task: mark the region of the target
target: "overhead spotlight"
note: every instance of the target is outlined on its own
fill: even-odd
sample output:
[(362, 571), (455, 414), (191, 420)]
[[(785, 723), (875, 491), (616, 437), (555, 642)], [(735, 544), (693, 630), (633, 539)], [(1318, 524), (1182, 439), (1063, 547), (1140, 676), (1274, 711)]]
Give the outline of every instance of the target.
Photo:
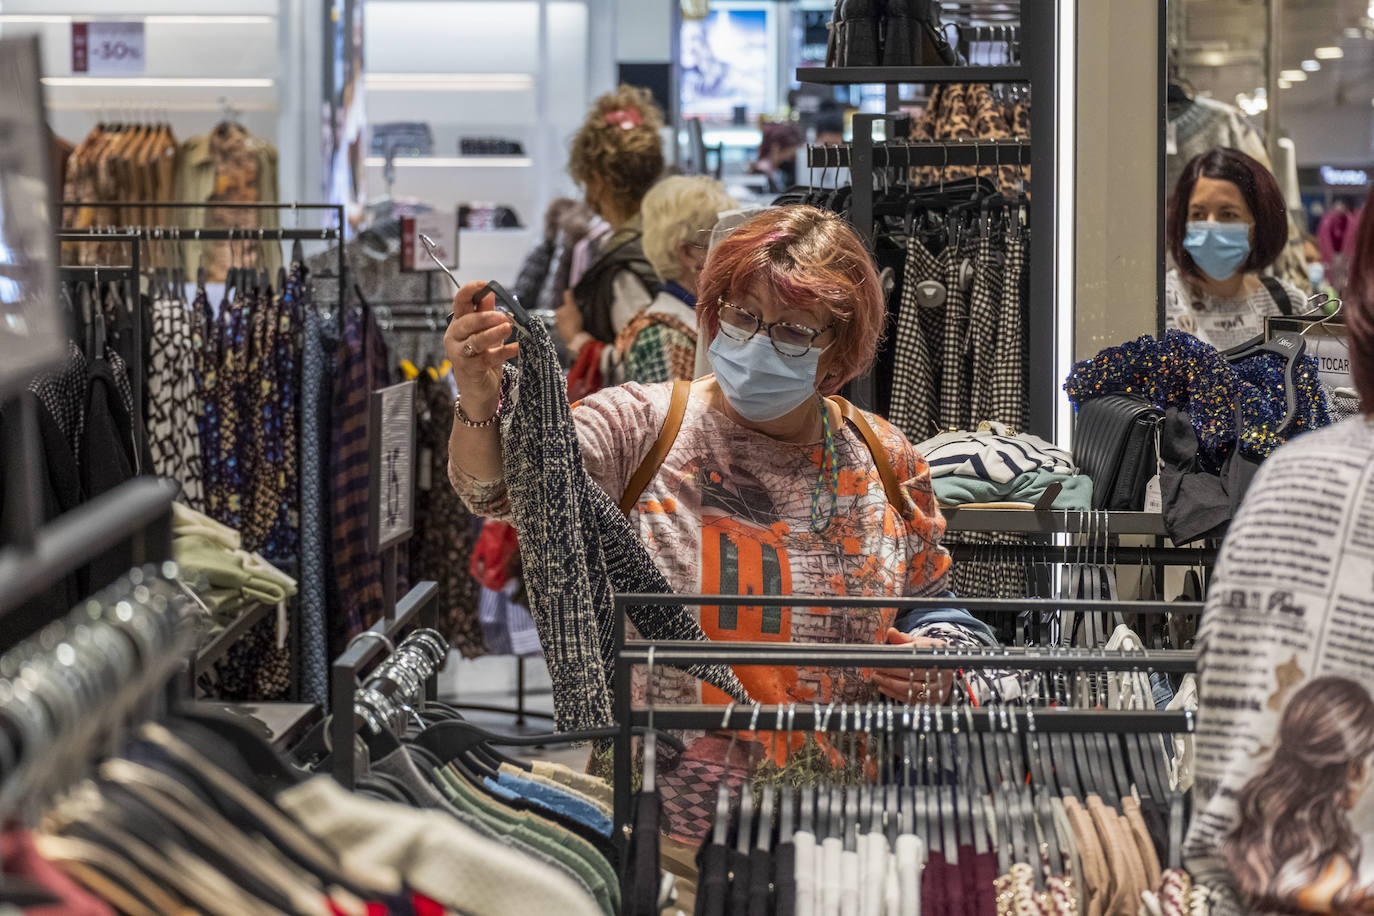
[(1278, 88), (1282, 89), (1286, 89), (1291, 88), (1291, 82), (1285, 79), (1280, 78), (1277, 81)]
[(1307, 73), (1300, 69), (1298, 70), (1282, 70), (1279, 75), (1280, 79), (1286, 80), (1291, 83), (1307, 81)]
[(1314, 52), (1315, 58), (1319, 60), (1334, 60), (1343, 58), (1344, 54), (1343, 49), (1338, 46), (1317, 47)]
[(1348, 38), (1357, 39), (1363, 37), (1363, 33), (1361, 29), (1357, 27), (1347, 27), (1343, 32), (1344, 37)]
[(1320, 70), (1321, 64), (1316, 59), (1306, 59), (1301, 62), (1301, 69), (1308, 72), (1316, 72)]

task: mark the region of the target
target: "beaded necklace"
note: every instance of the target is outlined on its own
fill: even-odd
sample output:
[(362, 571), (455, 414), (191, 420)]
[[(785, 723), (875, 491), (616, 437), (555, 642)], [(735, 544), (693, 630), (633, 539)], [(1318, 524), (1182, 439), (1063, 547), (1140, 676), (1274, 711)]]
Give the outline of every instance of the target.
[[(819, 401), (823, 430), (823, 450), (816, 485), (812, 495), (811, 512), (811, 528), (814, 533), (821, 533), (828, 528), (836, 513), (838, 500), (838, 484), (837, 463), (834, 441), (829, 420), (829, 413), (826, 400), (820, 397)], [(830, 478), (830, 504), (828, 513), (822, 518), (820, 502), (827, 472)]]

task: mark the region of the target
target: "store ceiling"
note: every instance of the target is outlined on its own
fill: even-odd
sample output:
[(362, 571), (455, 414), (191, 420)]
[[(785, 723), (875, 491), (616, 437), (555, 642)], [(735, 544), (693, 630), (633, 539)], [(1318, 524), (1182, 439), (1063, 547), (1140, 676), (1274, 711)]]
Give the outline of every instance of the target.
[[(1357, 106), (1368, 108), (1374, 95), (1374, 30), (1368, 29), (1371, 0), (1282, 0), (1278, 32), (1281, 70), (1301, 70), (1303, 61), (1316, 61), (1320, 68), (1281, 92), (1281, 107), (1296, 106), (1306, 109)], [(1266, 0), (1170, 0), (1170, 28), (1180, 72), (1200, 90), (1209, 90), (1213, 97), (1234, 104), (1239, 93), (1252, 96), (1257, 88), (1265, 86), (1265, 44), (1267, 9)], [(1339, 59), (1316, 60), (1316, 48), (1340, 47), (1343, 56)]]

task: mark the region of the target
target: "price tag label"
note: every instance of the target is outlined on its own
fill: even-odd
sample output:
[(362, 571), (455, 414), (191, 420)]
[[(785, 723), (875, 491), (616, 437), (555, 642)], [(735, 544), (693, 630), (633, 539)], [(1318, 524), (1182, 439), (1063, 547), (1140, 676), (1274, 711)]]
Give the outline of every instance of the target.
[(457, 213), (445, 214), (436, 211), (401, 218), (402, 245), (401, 252), (401, 270), (411, 272), (438, 271), (439, 267), (429, 256), (419, 236), (426, 235), (435, 243), (435, 255), (450, 269), (457, 269), (459, 262), (458, 253), (459, 245)]
[(94, 75), (139, 75), (146, 71), (144, 22), (140, 21), (92, 21), (88, 22), (73, 22), (71, 28), (72, 72)]
[(415, 429), (415, 383), (409, 381), (371, 392), (368, 431), (369, 451), (371, 460), (369, 546), (375, 553), (409, 538), (413, 524)]

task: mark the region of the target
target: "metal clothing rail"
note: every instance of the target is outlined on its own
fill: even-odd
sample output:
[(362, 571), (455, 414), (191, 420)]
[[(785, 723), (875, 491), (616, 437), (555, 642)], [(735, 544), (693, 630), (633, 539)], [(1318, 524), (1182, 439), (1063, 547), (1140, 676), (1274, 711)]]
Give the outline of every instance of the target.
[[(915, 705), (913, 721), (904, 724), (902, 712), (907, 708), (893, 702), (894, 729), (910, 730), (913, 725), (921, 730), (944, 731), (969, 727), (978, 732), (1130, 733), (1194, 733), (1196, 717), (1191, 711), (1105, 710), (1064, 709), (1049, 707), (987, 707), (979, 709)], [(631, 714), (631, 726), (670, 730), (722, 730), (750, 730), (813, 732), (820, 730), (858, 732), (867, 730), (860, 726), (869, 721), (873, 735), (887, 731), (886, 712), (876, 713), (883, 705), (867, 708), (850, 704), (842, 710), (822, 703), (819, 710), (811, 703), (793, 706), (761, 705), (756, 715), (753, 705), (738, 704), (727, 716), (719, 706), (695, 705), (664, 707), (636, 707)]]
[(1061, 648), (1009, 648), (983, 650), (911, 649), (886, 645), (866, 645), (701, 641), (658, 641), (628, 640), (618, 656), (625, 666), (654, 664), (681, 667), (696, 665), (762, 666), (817, 666), (837, 668), (881, 667), (916, 667), (927, 669), (1002, 668), (1019, 671), (1044, 671), (1070, 669), (1089, 669), (1102, 672), (1189, 673), (1197, 671), (1197, 652), (1189, 650), (1148, 650), (1133, 652)]
[(623, 613), (627, 608), (683, 605), (690, 607), (806, 607), (848, 609), (861, 608), (892, 608), (899, 611), (913, 609), (944, 609), (952, 606), (984, 614), (1022, 614), (1030, 611), (1101, 612), (1108, 611), (1127, 616), (1198, 615), (1205, 606), (1200, 602), (1137, 601), (1043, 598), (970, 598), (936, 597), (930, 598), (839, 596), (683, 595), (626, 593), (617, 595), (614, 600), (623, 625)]
[[(192, 234), (189, 240), (278, 241), (337, 240), (337, 275), (340, 288), (339, 303), (341, 315), (346, 302), (346, 257), (343, 242), (345, 222), (345, 207), (341, 204), (306, 202), (195, 202), (191, 201), (163, 202), (140, 201), (134, 202), (100, 202), (94, 203), (63, 201), (58, 206), (63, 209), (96, 207), (104, 209), (216, 210), (231, 209), (249, 210), (330, 211), (335, 215), (335, 225), (315, 230), (296, 229), (284, 230), (267, 230), (171, 227), (133, 227), (127, 231), (136, 233), (144, 240), (151, 238), (150, 233), (178, 229)], [(160, 236), (153, 240), (167, 240)], [(231, 235), (220, 233), (243, 233)]]
[[(331, 716), (327, 731), (330, 739), (332, 775), (345, 788), (352, 790), (357, 778), (354, 742), (361, 722), (355, 715), (353, 706), (360, 673), (372, 666), (401, 634), (417, 627), (433, 627), (437, 614), (438, 587), (436, 582), (426, 581), (417, 584), (396, 603), (394, 616), (385, 616), (353, 639), (345, 650), (331, 665), (329, 697)], [(432, 676), (425, 684), (425, 698), (429, 700), (437, 699), (437, 681)]]
[(947, 522), (947, 531), (1042, 534), (1059, 533), (1096, 536), (1137, 535), (1167, 537), (1163, 516), (1157, 513), (1129, 511), (1097, 511), (968, 508), (955, 506), (940, 508)]
[(32, 535), (27, 543), (0, 549), (0, 616), (7, 613), (107, 550), (123, 542), (131, 541), (135, 565), (163, 560), (171, 556), (170, 511), (179, 487), (172, 483), (142, 476), (130, 481), (62, 515), (45, 526), (31, 525), (24, 533)]
[(1016, 564), (1116, 564), (1187, 567), (1194, 566), (1213, 566), (1219, 551), (1213, 547), (1196, 548), (1081, 545), (1009, 544), (989, 544), (950, 544), (948, 548), (954, 560)]
[[(963, 139), (946, 141), (892, 142), (871, 145), (866, 152), (872, 167), (949, 166), (973, 166), (991, 168), (1031, 164), (1031, 143), (1023, 138), (991, 140)], [(808, 147), (808, 167), (813, 168), (848, 168), (854, 162), (860, 162), (857, 144)]]

